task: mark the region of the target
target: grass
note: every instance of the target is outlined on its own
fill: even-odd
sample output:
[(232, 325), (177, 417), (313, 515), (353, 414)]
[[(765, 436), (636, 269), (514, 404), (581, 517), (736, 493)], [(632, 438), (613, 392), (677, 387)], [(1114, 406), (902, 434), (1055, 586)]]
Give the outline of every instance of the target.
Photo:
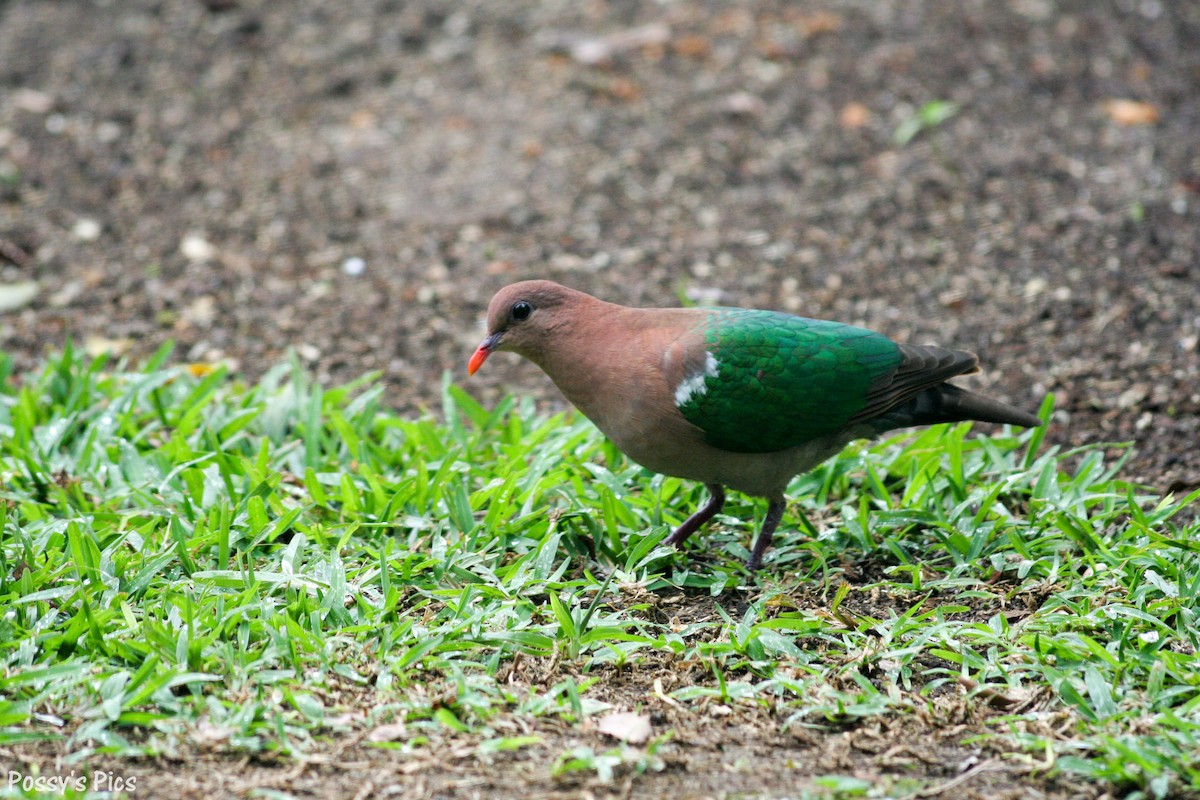
[(939, 100), (926, 103), (902, 120), (897, 126), (893, 134), (893, 142), (900, 146), (906, 145), (921, 133), (936, 128), (957, 114), (960, 109), (957, 103)]
[[(470, 738), (478, 758), (519, 751), (543, 760), (551, 776), (632, 777), (661, 770), (671, 731), (643, 746), (573, 747), (545, 754), (540, 736), (507, 722), (551, 719), (572, 727), (607, 707), (597, 682), (612, 667), (635, 671), (653, 657), (693, 666), (663, 697), (685, 712), (713, 702), (766, 710), (780, 730), (845, 730), (872, 720), (936, 713), (942, 698), (961, 698), (990, 714), (982, 740), (1028, 776), (1083, 778), (1139, 796), (1197, 795), (1200, 785), (1200, 665), (1196, 658), (1200, 588), (1200, 529), (1188, 498), (1160, 498), (1118, 480), (1101, 447), (1064, 453), (1043, 446), (1044, 430), (968, 437), (969, 425), (931, 428), (869, 445), (860, 443), (794, 483), (788, 515), (757, 583), (739, 567), (762, 504), (735, 495), (716, 524), (683, 554), (659, 543), (703, 498), (702, 489), (631, 465), (578, 416), (539, 416), (532, 403), (509, 399), (489, 411), (448, 381), (440, 420), (392, 414), (374, 378), (326, 389), (289, 364), (247, 387), (222, 371), (166, 366), (167, 350), (140, 368), (65, 351), (35, 375), (4, 375), (0, 396), (0, 750), (32, 753), (49, 739), (67, 750), (65, 765), (195, 751), (303, 759), (347, 729), (394, 730), (371, 745), (408, 754), (446, 730)], [(716, 611), (697, 621), (664, 621), (654, 602), (680, 593), (696, 606)], [(869, 791), (859, 777), (819, 775), (809, 788), (815, 795), (858, 796)], [(517, 662), (570, 666), (545, 683), (501, 681)], [(23, 796), (27, 789), (0, 782), (0, 794)]]

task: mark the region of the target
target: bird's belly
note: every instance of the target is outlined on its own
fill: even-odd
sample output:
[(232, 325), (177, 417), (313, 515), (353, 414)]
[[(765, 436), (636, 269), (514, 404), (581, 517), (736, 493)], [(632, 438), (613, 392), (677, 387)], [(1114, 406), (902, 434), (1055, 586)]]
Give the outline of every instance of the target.
[(792, 477), (812, 468), (841, 449), (855, 434), (849, 431), (841, 431), (795, 446), (777, 451), (757, 453), (741, 453), (716, 448), (705, 442), (702, 431), (688, 422), (673, 407), (666, 411), (646, 401), (641, 393), (634, 391), (624, 394), (617, 385), (612, 393), (598, 396), (575, 392), (560, 384), (564, 394), (582, 412), (630, 459), (651, 471), (708, 484), (716, 483), (750, 495), (776, 498), (781, 497)]
[(850, 437), (833, 435), (780, 451), (761, 453), (739, 453), (714, 448), (696, 437), (681, 435), (665, 438), (656, 436), (643, 438), (627, 435), (617, 439), (610, 436), (615, 445), (633, 461), (652, 471), (709, 484), (716, 483), (750, 495), (768, 497), (780, 497), (793, 477), (812, 468), (841, 450)]

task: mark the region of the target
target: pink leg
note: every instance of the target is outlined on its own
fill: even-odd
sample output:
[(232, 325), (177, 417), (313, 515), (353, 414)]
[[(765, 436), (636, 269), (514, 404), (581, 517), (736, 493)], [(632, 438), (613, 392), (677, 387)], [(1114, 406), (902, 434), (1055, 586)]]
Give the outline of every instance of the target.
[(725, 501), (725, 493), (723, 487), (718, 484), (709, 484), (705, 486), (710, 491), (710, 499), (706, 505), (687, 519), (666, 539), (665, 543), (679, 547), (695, 532), (721, 510)]
[(752, 573), (757, 571), (761, 566), (763, 556), (770, 544), (775, 530), (780, 522), (786, 506), (786, 500), (771, 500), (760, 531), (756, 539), (749, 559), (746, 564), (747, 570)]

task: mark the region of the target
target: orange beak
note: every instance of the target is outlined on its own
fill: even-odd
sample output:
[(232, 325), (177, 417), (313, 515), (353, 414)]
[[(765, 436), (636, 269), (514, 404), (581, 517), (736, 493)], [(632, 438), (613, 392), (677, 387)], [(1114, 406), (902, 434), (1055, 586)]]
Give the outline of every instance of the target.
[(471, 357), (468, 363), (468, 375), (474, 375), (493, 351), (499, 343), (501, 333), (497, 332), (490, 335), (480, 344)]

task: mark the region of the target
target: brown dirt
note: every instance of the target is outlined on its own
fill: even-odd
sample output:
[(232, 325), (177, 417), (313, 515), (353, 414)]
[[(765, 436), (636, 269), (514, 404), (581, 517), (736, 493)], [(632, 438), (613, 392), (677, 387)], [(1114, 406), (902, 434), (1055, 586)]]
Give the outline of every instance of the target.
[[(714, 698), (684, 705), (663, 696), (679, 686), (703, 683), (707, 667), (657, 652), (623, 668), (605, 666), (581, 675), (556, 659), (517, 659), (499, 678), (518, 697), (524, 690), (545, 690), (565, 678), (596, 680), (588, 698), (649, 714), (655, 733), (670, 731), (669, 741), (658, 749), (658, 761), (640, 772), (635, 765), (642, 748), (629, 748), (632, 757), (607, 781), (588, 771), (553, 773), (558, 756), (579, 746), (609, 752), (620, 744), (599, 732), (594, 720), (573, 726), (557, 720), (499, 716), (488, 723), (496, 736), (537, 736), (541, 741), (514, 753), (480, 754), (479, 737), (453, 734), (437, 723), (410, 724), (404, 738), (427, 737), (425, 742), (399, 750), (378, 748), (367, 740), (376, 725), (365, 722), (381, 702), (373, 692), (341, 693), (337, 703), (348, 723), (305, 747), (293, 758), (231, 754), (195, 734), (155, 736), (161, 756), (142, 760), (117, 760), (92, 754), (81, 762), (67, 761), (68, 752), (59, 742), (0, 751), (0, 758), (13, 758), (19, 774), (32, 774), (36, 762), (44, 775), (102, 774), (136, 784), (130, 796), (172, 797), (181, 800), (252, 796), (269, 789), (300, 797), (551, 798), (704, 798), (793, 797), (818, 790), (820, 776), (841, 775), (868, 781), (891, 796), (1015, 800), (1028, 797), (1107, 798), (1104, 787), (1077, 780), (1046, 777), (1047, 764), (1038, 757), (1022, 753), (1005, 737), (1015, 729), (1052, 738), (1076, 724), (1069, 713), (1054, 710), (1049, 693), (1033, 692), (1016, 707), (945, 690), (925, 699), (913, 693), (911, 712), (849, 725), (814, 719), (790, 720), (786, 704), (725, 704)], [(676, 595), (668, 599), (672, 615), (695, 621), (718, 621), (714, 598)], [(845, 605), (885, 617), (904, 612), (913, 598), (876, 596), (851, 596)], [(789, 598), (801, 608), (820, 607), (822, 600), (815, 593)], [(449, 682), (426, 688), (434, 696), (455, 697)], [(1005, 720), (1006, 713), (1040, 712), (1014, 724)], [(723, 598), (731, 612), (738, 598)]]
[[(0, 316), (0, 345), (23, 369), (66, 341), (142, 355), (173, 338), (184, 360), (230, 359), (251, 377), (296, 348), (320, 376), (337, 381), (380, 369), (399, 408), (433, 405), (443, 369), (461, 378), (488, 296), (506, 281), (545, 276), (628, 304), (677, 304), (679, 294), (861, 323), (902, 339), (977, 349), (989, 371), (977, 384), (1031, 409), (1051, 390), (1060, 410), (1049, 440), (1067, 446), (1090, 441), (1135, 441), (1127, 476), (1163, 489), (1200, 484), (1198, 349), (1200, 320), (1200, 3), (1115, 0), (916, 2), (578, 3), (201, 0), (27, 1), (0, 3), (0, 283), (40, 282), (32, 304)], [(638, 796), (786, 794), (826, 769), (877, 775), (898, 759), (963, 796), (1091, 795), (1090, 789), (1042, 782), (1004, 760), (958, 784), (952, 766), (989, 754), (957, 743), (989, 724), (974, 710), (948, 709), (920, 721), (797, 738), (748, 712), (702, 720), (682, 716), (663, 771), (636, 779)], [(437, 758), (411, 771), (386, 754), (334, 736), (323, 762), (250, 767), (193, 753), (157, 772), (154, 795), (238, 795), (267, 784), (309, 796), (367, 796), (395, 784), (408, 796), (562, 796), (623, 790), (551, 781), (542, 758), (457, 759), (451, 739), (430, 746)], [(489, 399), (515, 389), (559, 402), (540, 373), (515, 359), (494, 358), (474, 388)], [(604, 64), (580, 64), (572, 36), (599, 37), (648, 25), (666, 25), (665, 39), (614, 51)], [(957, 102), (958, 114), (900, 147), (892, 132), (926, 102)], [(547, 753), (595, 734), (546, 725)], [(606, 688), (644, 698), (645, 678)], [(858, 749), (855, 738), (880, 737), (882, 750)]]

